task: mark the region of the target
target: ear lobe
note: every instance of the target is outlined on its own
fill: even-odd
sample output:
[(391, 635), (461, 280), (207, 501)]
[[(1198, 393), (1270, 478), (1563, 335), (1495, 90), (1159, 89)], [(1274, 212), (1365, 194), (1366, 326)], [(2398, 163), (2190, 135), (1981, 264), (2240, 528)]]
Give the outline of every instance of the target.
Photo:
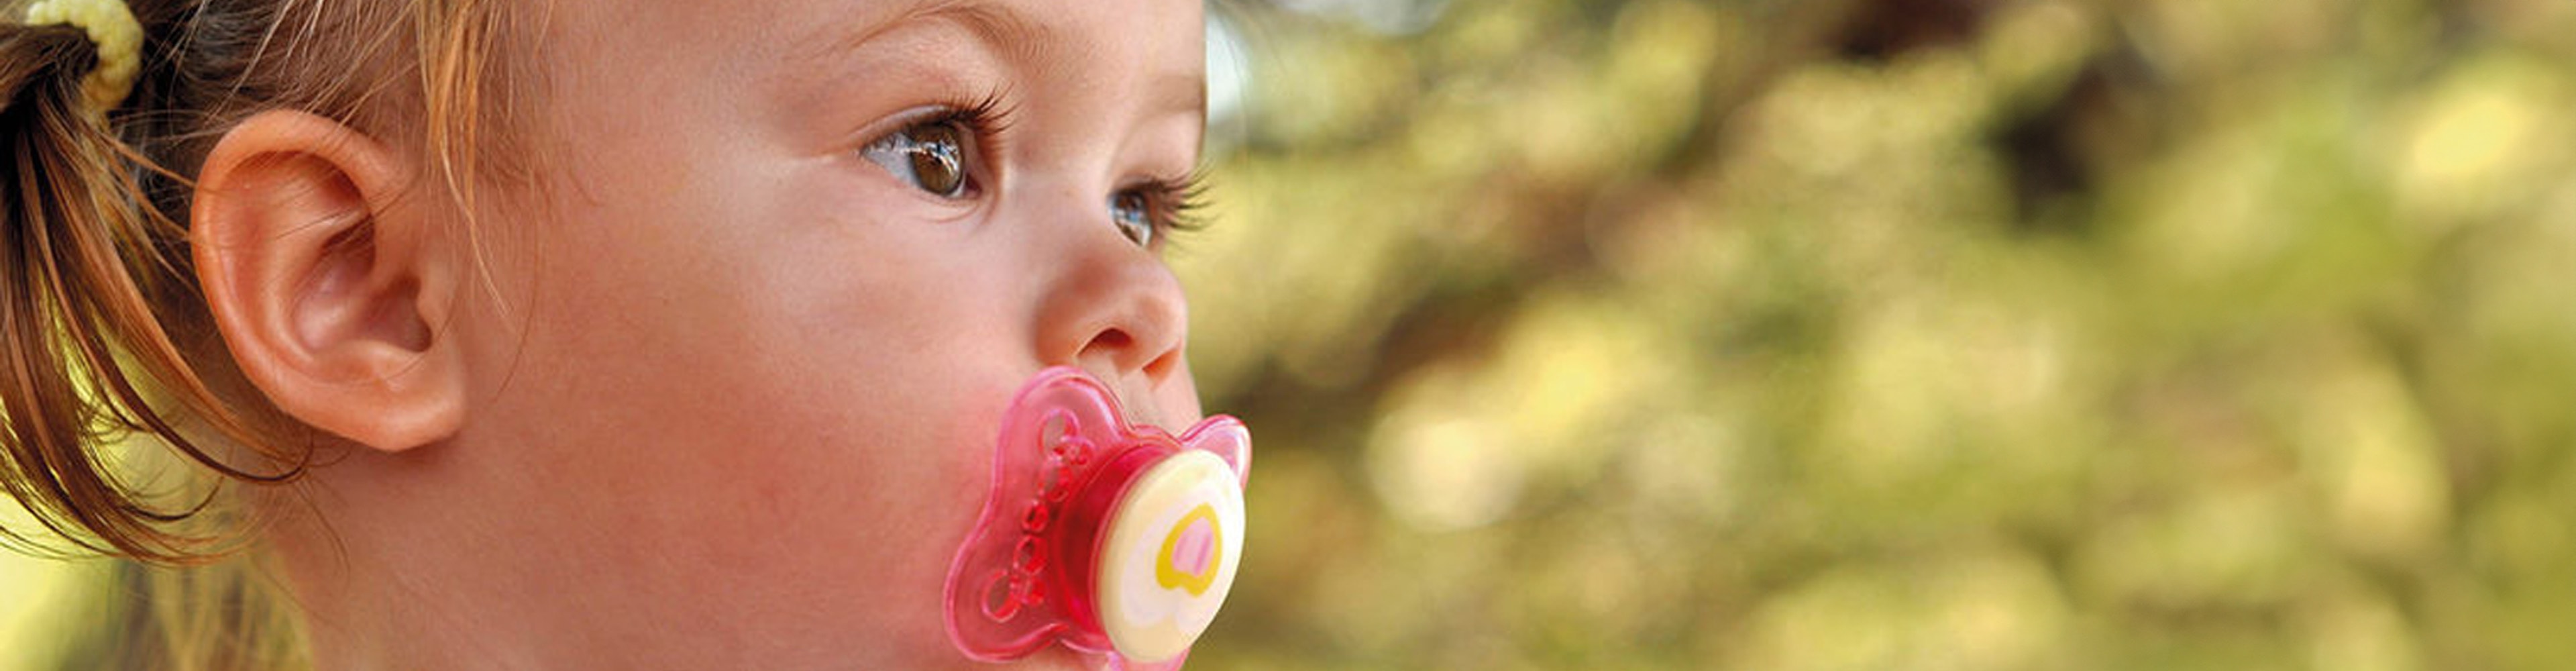
[(312, 426), (382, 451), (400, 451), (452, 436), (463, 423), (465, 379), (459, 349), (444, 332), (453, 300), (455, 268), (434, 212), (399, 198), (412, 179), (401, 156), (348, 126), (307, 113), (280, 110), (259, 113), (227, 132), (205, 160), (193, 198), (191, 234), (199, 279), (218, 329), (246, 377), (286, 413)]

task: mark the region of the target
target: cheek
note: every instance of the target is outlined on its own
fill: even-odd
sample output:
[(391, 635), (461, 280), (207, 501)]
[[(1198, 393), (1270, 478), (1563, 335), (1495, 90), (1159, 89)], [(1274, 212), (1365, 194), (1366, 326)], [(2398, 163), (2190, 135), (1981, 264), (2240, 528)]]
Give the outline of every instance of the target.
[(895, 668), (950, 658), (939, 599), (953, 551), (979, 510), (989, 470), (990, 417), (1001, 413), (999, 393), (973, 389), (970, 371), (926, 365), (933, 358), (875, 357), (864, 347), (800, 361), (731, 368), (725, 387), (745, 392), (727, 397), (698, 396), (719, 419), (699, 418), (662, 425), (664, 449), (686, 453), (648, 467), (689, 495), (666, 500), (654, 516), (633, 520), (626, 543), (664, 555), (676, 593), (669, 600), (703, 612), (725, 612), (750, 634), (851, 645), (834, 654), (885, 655), (870, 664)]
[(530, 446), (504, 465), (544, 484), (529, 505), (549, 511), (532, 535), (554, 539), (557, 553), (577, 558), (601, 592), (718, 622), (757, 636), (843, 642), (931, 660), (947, 652), (938, 599), (950, 556), (982, 503), (995, 422), (1028, 364), (999, 287), (957, 282), (954, 278), (1005, 276), (884, 229), (866, 235), (820, 225), (763, 229), (740, 221), (830, 221), (822, 212), (754, 211), (730, 203), (693, 209), (664, 200), (654, 210), (591, 211), (557, 224), (530, 279), (524, 332), (496, 331), (485, 340), (515, 367), (486, 376), (496, 382), (474, 430), (488, 442)]

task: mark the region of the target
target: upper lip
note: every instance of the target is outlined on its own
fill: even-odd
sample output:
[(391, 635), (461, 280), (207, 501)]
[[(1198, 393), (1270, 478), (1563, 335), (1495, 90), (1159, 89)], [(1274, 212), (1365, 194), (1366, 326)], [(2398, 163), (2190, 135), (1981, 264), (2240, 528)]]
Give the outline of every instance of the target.
[(1170, 423), (1165, 409), (1160, 406), (1157, 396), (1149, 384), (1138, 381), (1135, 376), (1121, 375), (1104, 375), (1102, 371), (1087, 366), (1080, 366), (1083, 372), (1109, 389), (1123, 415), (1122, 420), (1132, 425), (1157, 427), (1176, 434), (1184, 428)]
[(1156, 426), (1168, 431), (1178, 430), (1164, 421), (1163, 412), (1150, 393), (1141, 393), (1133, 390), (1125, 385), (1119, 385), (1113, 389), (1119, 400), (1120, 405), (1129, 416), (1125, 419), (1132, 424)]

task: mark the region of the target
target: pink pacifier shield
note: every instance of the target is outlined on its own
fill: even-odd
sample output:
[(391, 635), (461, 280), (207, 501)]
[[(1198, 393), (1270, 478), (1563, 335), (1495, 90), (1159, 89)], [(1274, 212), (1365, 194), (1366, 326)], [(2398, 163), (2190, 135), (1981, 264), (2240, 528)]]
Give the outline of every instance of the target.
[(994, 457), (991, 491), (977, 525), (958, 550), (947, 583), (948, 628), (954, 642), (970, 658), (991, 662), (1020, 658), (1057, 641), (1079, 651), (1105, 656), (1116, 669), (1175, 669), (1230, 590), (1244, 537), (1241, 492), (1250, 461), (1249, 436), (1242, 423), (1226, 415), (1208, 418), (1175, 438), (1158, 427), (1128, 423), (1109, 389), (1075, 369), (1058, 367), (1044, 370), (1023, 387), (1004, 416)]

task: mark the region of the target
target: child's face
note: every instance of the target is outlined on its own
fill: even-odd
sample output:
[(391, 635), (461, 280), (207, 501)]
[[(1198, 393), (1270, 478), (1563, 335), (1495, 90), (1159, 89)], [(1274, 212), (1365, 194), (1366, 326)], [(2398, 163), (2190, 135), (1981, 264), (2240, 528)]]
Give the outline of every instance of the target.
[[(457, 323), (482, 381), (463, 431), (430, 468), (485, 544), (426, 538), (416, 554), (463, 565), (421, 569), (475, 582), (466, 616), (528, 621), (526, 635), (586, 668), (973, 668), (946, 641), (938, 598), (951, 554), (979, 510), (999, 414), (1021, 382), (1048, 364), (1076, 364), (1110, 384), (1137, 418), (1177, 429), (1202, 415), (1182, 355), (1186, 309), (1179, 285), (1131, 226), (1153, 196), (1146, 185), (1183, 179), (1195, 168), (1203, 123), (1202, 15), (1197, 0), (1006, 0), (948, 3), (877, 0), (788, 0), (712, 4), (627, 0), (560, 3), (538, 43), (548, 95), (534, 104), (550, 177), (537, 206), (512, 205), (520, 220), (484, 220), (497, 288)], [(982, 128), (969, 112), (988, 98), (1006, 126)], [(1030, 659), (1039, 665), (1071, 662), (1059, 648)]]

